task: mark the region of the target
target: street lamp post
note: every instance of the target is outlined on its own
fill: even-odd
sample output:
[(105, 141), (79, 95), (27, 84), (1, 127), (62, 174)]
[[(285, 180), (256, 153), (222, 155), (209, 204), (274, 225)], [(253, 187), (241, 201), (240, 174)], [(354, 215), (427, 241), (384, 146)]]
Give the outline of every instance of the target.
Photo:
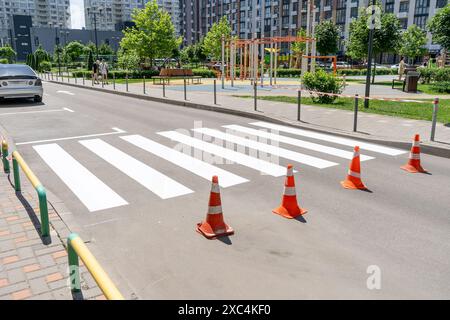
[(364, 107), (367, 108), (369, 107), (369, 100), (368, 98), (370, 94), (370, 90), (371, 68), (372, 62), (373, 40), (373, 36), (375, 25), (375, 0), (372, 0), (372, 5), (371, 20), (369, 26), (369, 32), (368, 53), (368, 59), (366, 77), (366, 83), (365, 92)]
[[(58, 61), (58, 74), (61, 75), (61, 70), (60, 53), (59, 41), (58, 32), (58, 28), (56, 24), (55, 25), (55, 44), (56, 50)], [(50, 25), (51, 27), (51, 22)]]
[[(98, 61), (98, 43), (97, 26), (97, 12), (94, 10), (89, 10), (92, 8), (87, 8), (87, 11), (89, 15), (92, 14), (94, 18), (94, 32), (95, 38), (96, 54), (96, 58)], [(100, 15), (102, 10), (101, 8), (100, 8), (98, 8)]]

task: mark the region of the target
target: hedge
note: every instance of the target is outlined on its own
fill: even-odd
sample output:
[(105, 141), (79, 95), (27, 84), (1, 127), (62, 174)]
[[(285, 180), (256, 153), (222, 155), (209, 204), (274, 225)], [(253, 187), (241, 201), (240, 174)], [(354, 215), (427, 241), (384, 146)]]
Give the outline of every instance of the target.
[(422, 83), (439, 82), (450, 82), (450, 68), (446, 67), (447, 68), (437, 68), (419, 67), (417, 70), (419, 71)]
[[(338, 69), (337, 72), (338, 75), (355, 76), (365, 76), (367, 70), (365, 69)], [(398, 69), (384, 68), (377, 68), (375, 69), (376, 75), (394, 75), (398, 74)]]
[(301, 75), (301, 69), (283, 69), (279, 68), (278, 70), (277, 68), (277, 77), (300, 77)]
[(1, 59), (0, 60), (0, 64), (8, 64), (9, 63), (8, 60), (9, 59), (3, 58)]
[[(128, 73), (128, 78), (133, 79), (139, 79), (143, 77), (150, 78), (155, 76), (159, 76), (160, 71), (154, 70), (141, 70), (129, 71), (119, 70), (109, 71), (109, 76), (111, 77), (115, 76), (115, 78), (125, 78)], [(200, 76), (206, 78), (214, 78), (215, 74), (212, 70), (204, 69), (193, 69), (194, 76)], [(85, 77), (91, 77), (91, 71), (73, 71), (72, 74), (75, 77), (82, 77), (84, 72)]]

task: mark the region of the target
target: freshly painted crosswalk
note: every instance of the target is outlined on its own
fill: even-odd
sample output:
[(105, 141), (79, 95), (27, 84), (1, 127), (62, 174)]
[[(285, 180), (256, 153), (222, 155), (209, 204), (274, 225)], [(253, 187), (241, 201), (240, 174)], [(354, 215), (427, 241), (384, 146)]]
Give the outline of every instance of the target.
[(192, 193), (193, 191), (188, 188), (138, 160), (130, 156), (124, 152), (103, 141), (100, 139), (94, 139), (88, 140), (79, 141), (81, 144), (100, 157), (154, 193), (163, 199), (166, 199)]
[[(88, 136), (73, 137), (84, 147), (82, 151), (96, 156), (98, 162), (94, 166), (110, 166), (112, 170), (117, 170), (125, 175), (125, 179), (130, 179), (162, 199), (170, 199), (196, 192), (184, 184), (195, 185), (209, 181), (213, 175), (218, 175), (221, 187), (231, 187), (246, 183), (259, 172), (274, 177), (285, 176), (286, 167), (273, 160), (279, 157), (293, 163), (296, 168), (310, 167), (321, 170), (340, 165), (347, 165), (354, 153), (350, 150), (356, 145), (370, 152), (391, 156), (396, 156), (407, 152), (402, 150), (292, 127), (263, 122), (252, 122), (247, 125), (223, 124), (222, 129), (210, 128), (193, 128), (193, 136), (186, 132), (170, 131), (156, 132), (149, 135), (159, 135), (157, 142), (148, 135), (128, 134), (123, 130), (107, 137), (96, 138)], [(64, 139), (45, 144), (33, 145), (34, 149), (48, 166), (85, 206), (91, 212), (127, 205), (129, 203), (118, 194), (125, 191), (116, 186), (120, 190), (114, 190), (97, 177), (94, 169), (85, 167), (79, 149), (76, 153), (70, 152), (71, 144), (70, 140)], [(204, 152), (233, 162), (224, 169), (217, 163), (210, 163), (204, 158)], [(142, 150), (157, 158), (156, 165), (149, 165), (133, 153)], [(190, 151), (186, 153), (172, 147), (171, 141), (178, 142), (180, 146)], [(165, 167), (167, 175), (159, 171), (161, 164), (169, 163), (170, 170)], [(366, 161), (376, 158), (362, 153), (361, 160)], [(240, 168), (239, 175), (233, 172), (238, 166), (244, 167), (248, 173)], [(192, 174), (192, 179), (186, 182), (185, 172)], [(276, 157), (262, 158), (262, 152)], [(68, 152), (56, 143), (63, 143), (65, 148), (70, 148)], [(176, 176), (178, 170), (184, 174)], [(283, 143), (282, 148), (277, 143)], [(111, 140), (107, 142), (102, 139)]]
[(302, 136), (334, 143), (353, 147), (357, 145), (362, 149), (380, 153), (388, 155), (394, 156), (402, 154), (407, 153), (407, 151), (397, 149), (360, 141), (352, 139), (339, 137), (335, 136), (311, 131), (307, 130), (290, 127), (271, 123), (263, 122), (253, 122), (249, 124), (256, 126), (288, 133), (296, 135)]
[(241, 145), (271, 154), (288, 159), (317, 168), (322, 169), (337, 165), (337, 163), (299, 153), (276, 146), (263, 143), (248, 139), (243, 138), (238, 136), (207, 128), (198, 128), (193, 130), (213, 137)]
[(44, 161), (68, 187), (87, 208), (90, 212), (107, 209), (128, 204), (126, 201), (88, 170), (57, 144), (52, 144), (40, 145), (33, 147)]
[[(238, 125), (225, 125), (224, 128), (248, 134), (255, 136), (277, 141), (299, 147), (323, 153), (346, 159), (353, 159), (353, 152), (347, 151), (332, 147), (330, 147), (302, 140), (280, 135), (265, 131), (250, 128)], [(374, 159), (374, 157), (369, 156), (361, 154), (360, 158), (362, 162), (363, 161)]]
[(227, 187), (247, 182), (248, 180), (232, 173), (195, 158), (151, 140), (140, 135), (132, 135), (128, 136), (122, 136), (120, 138), (136, 146), (157, 156), (197, 175), (205, 179), (210, 180), (213, 175), (221, 176), (219, 182), (221, 187)]
[(221, 157), (250, 168), (276, 177), (284, 175), (286, 170), (285, 168), (276, 164), (249, 156), (245, 154), (238, 152), (213, 144), (182, 134), (176, 131), (168, 131), (166, 132), (158, 132), (159, 135), (201, 150)]

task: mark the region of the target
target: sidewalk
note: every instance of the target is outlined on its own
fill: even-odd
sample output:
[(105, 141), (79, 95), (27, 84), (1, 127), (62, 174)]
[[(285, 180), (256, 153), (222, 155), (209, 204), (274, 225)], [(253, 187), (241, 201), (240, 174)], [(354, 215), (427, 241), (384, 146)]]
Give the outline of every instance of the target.
[[(187, 86), (187, 101), (195, 103), (204, 104), (213, 107), (219, 107), (236, 111), (243, 111), (296, 122), (297, 116), (297, 105), (288, 103), (257, 100), (257, 112), (254, 111), (253, 99), (235, 97), (232, 95), (252, 95), (251, 86), (236, 85), (234, 89), (227, 83), (225, 89), (221, 89), (221, 81), (217, 80), (217, 106), (213, 102), (213, 86), (205, 84)], [(378, 139), (393, 141), (410, 142), (414, 134), (419, 133), (422, 141), (426, 141), (444, 148), (450, 148), (450, 124), (437, 123), (435, 138), (435, 142), (430, 142), (431, 121), (417, 120), (368, 113), (358, 112), (358, 134), (365, 136), (372, 136)], [(311, 125), (320, 128), (337, 130), (352, 134), (353, 126), (353, 112), (344, 110), (315, 106), (301, 105), (301, 119), (303, 124)], [(166, 99), (184, 101), (184, 85), (172, 84), (165, 87)], [(258, 87), (258, 95), (285, 95), (287, 91), (291, 93), (296, 91), (287, 89), (272, 89), (267, 86), (263, 88)], [(146, 91), (145, 95), (159, 98), (163, 98), (162, 85), (152, 85), (146, 82)], [(129, 83), (128, 92), (138, 94), (143, 94), (143, 83)], [(374, 95), (381, 95), (387, 86), (377, 86), (372, 91)], [(115, 84), (115, 90), (125, 92), (126, 84)], [(113, 90), (113, 86), (110, 81), (109, 85), (104, 84), (104, 89)], [(91, 82), (86, 80), (85, 85), (91, 88)], [(102, 84), (96, 84), (94, 88), (102, 88)], [(82, 79), (77, 79), (78, 85), (82, 84)], [(350, 87), (355, 90), (362, 86)], [(74, 78), (69, 82), (74, 85)]]
[(69, 279), (68, 259), (65, 247), (66, 240), (61, 234), (56, 232), (54, 226), (63, 224), (62, 220), (49, 202), (49, 214), (51, 234), (51, 241), (40, 238), (39, 208), (36, 193), (24, 176), (22, 180), (22, 193), (16, 193), (9, 179), (13, 178), (4, 173), (1, 165), (1, 171), (0, 176), (0, 300), (20, 300), (24, 299), (41, 300), (105, 299), (92, 277), (80, 260), (80, 270), (82, 293), (81, 295), (72, 296)]

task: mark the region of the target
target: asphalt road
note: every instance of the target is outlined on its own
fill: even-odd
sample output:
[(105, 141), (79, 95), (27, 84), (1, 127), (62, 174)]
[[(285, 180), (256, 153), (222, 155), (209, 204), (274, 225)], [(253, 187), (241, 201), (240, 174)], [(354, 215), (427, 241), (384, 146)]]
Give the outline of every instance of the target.
[[(64, 201), (76, 222), (72, 229), (80, 234), (128, 298), (132, 292), (140, 299), (375, 299), (450, 299), (450, 293), (450, 164), (449, 159), (422, 155), (422, 164), (431, 174), (410, 174), (398, 168), (407, 161), (408, 151), (392, 155), (362, 148), (361, 153), (374, 158), (362, 162), (362, 179), (372, 192), (345, 190), (338, 183), (345, 178), (349, 162), (345, 157), (353, 146), (332, 142), (333, 137), (319, 138), (281, 131), (268, 131), (274, 134), (315, 144), (315, 150), (291, 144), (260, 140), (227, 155), (241, 163), (213, 164), (227, 172), (220, 171), (219, 181), (229, 186), (221, 188), (222, 204), (225, 221), (235, 229), (235, 235), (219, 240), (207, 240), (195, 231), (196, 224), (205, 218), (211, 184), (208, 176), (210, 167), (200, 166), (195, 174), (184, 167), (184, 158), (170, 155), (181, 146), (174, 138), (193, 143), (192, 155), (206, 162), (213, 158), (198, 148), (211, 152), (212, 140), (204, 135), (205, 144), (190, 140), (200, 136), (188, 130), (200, 126), (225, 132), (224, 125), (237, 125), (259, 131), (265, 126), (252, 119), (168, 105), (53, 84), (45, 83), (44, 105), (21, 101), (0, 103), (0, 123), (14, 139), (18, 149), (47, 189)], [(298, 220), (285, 219), (270, 212), (280, 203), (284, 180), (279, 170), (293, 162), (300, 205), (308, 209), (308, 213)], [(377, 266), (381, 273), (381, 289), (368, 290), (368, 266)], [(259, 163), (259, 168), (273, 174), (264, 174), (252, 167), (257, 156), (254, 147), (264, 151), (279, 150), (279, 158), (260, 152), (259, 159), (277, 161), (270, 165)], [(237, 146), (215, 139), (213, 145), (232, 149)], [(138, 146), (144, 142), (151, 152)]]

